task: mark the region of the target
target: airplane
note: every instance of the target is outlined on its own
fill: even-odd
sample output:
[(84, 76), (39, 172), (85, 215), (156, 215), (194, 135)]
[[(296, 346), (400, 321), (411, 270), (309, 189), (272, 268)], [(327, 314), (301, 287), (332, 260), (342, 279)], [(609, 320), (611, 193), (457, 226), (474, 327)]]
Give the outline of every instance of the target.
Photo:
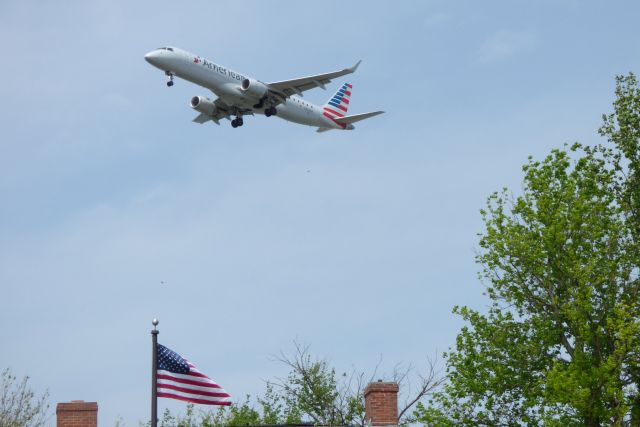
[(302, 99), (303, 92), (318, 87), (325, 89), (332, 79), (356, 72), (361, 60), (352, 67), (337, 71), (289, 80), (266, 83), (237, 72), (197, 55), (175, 47), (162, 47), (147, 53), (144, 57), (147, 62), (165, 72), (168, 87), (174, 85), (174, 77), (178, 77), (211, 90), (218, 98), (213, 100), (203, 96), (193, 96), (189, 105), (200, 114), (192, 121), (200, 124), (212, 121), (219, 125), (219, 121), (224, 118), (229, 119), (233, 128), (243, 127), (243, 116), (258, 114), (263, 114), (267, 117), (276, 116), (295, 123), (316, 127), (318, 133), (333, 129), (346, 130), (354, 130), (354, 123), (384, 113), (380, 111), (351, 115), (347, 115), (352, 88), (352, 84), (344, 83), (336, 93), (321, 107)]

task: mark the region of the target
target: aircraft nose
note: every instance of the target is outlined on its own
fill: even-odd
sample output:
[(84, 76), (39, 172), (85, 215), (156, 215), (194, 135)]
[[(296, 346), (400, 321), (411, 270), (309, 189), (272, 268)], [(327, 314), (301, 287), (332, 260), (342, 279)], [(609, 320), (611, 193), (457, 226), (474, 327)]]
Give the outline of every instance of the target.
[(157, 65), (159, 61), (160, 57), (160, 54), (156, 51), (152, 51), (147, 53), (144, 57), (147, 62), (153, 65)]

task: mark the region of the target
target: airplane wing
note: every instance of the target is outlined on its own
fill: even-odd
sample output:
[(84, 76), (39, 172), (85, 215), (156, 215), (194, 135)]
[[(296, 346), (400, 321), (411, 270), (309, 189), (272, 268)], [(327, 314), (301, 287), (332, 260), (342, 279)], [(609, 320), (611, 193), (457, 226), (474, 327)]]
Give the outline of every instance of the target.
[(350, 124), (373, 117), (380, 114), (384, 113), (384, 111), (378, 111), (374, 112), (371, 112), (340, 117), (333, 118), (334, 121), (344, 124)]
[[(197, 117), (192, 120), (193, 122), (197, 123), (202, 124), (210, 120), (213, 120), (212, 117), (204, 113), (200, 113)], [(215, 123), (219, 124), (218, 122)]]
[(331, 82), (332, 79), (355, 72), (361, 62), (361, 59), (352, 67), (337, 71), (318, 75), (270, 83), (268, 85), (269, 89), (280, 93), (286, 97), (288, 97), (294, 94), (302, 95), (304, 91), (318, 87), (325, 89), (325, 85)]

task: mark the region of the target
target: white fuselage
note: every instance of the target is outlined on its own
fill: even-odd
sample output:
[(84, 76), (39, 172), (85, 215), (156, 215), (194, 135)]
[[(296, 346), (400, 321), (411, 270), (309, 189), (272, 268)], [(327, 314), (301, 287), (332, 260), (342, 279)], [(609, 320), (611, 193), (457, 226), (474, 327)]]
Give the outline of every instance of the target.
[[(169, 75), (174, 75), (183, 79), (211, 90), (226, 104), (251, 111), (255, 113), (264, 114), (264, 109), (253, 107), (258, 100), (243, 91), (241, 86), (242, 82), (247, 76), (215, 63), (192, 53), (176, 48), (161, 48), (148, 53), (144, 58), (152, 65), (164, 71)], [(277, 116), (286, 120), (300, 124), (322, 128), (343, 129), (331, 120), (324, 116), (322, 107), (309, 102), (296, 95), (292, 95), (277, 106)]]

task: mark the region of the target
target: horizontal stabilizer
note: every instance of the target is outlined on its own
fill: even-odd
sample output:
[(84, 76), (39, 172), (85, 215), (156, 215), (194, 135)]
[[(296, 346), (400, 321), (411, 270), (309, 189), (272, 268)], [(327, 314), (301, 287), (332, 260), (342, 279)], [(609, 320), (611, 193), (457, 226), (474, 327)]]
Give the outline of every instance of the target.
[(337, 117), (333, 119), (335, 121), (339, 123), (347, 125), (376, 116), (380, 114), (384, 113), (384, 111), (377, 111), (375, 112), (371, 112), (341, 117)]
[(331, 130), (331, 128), (319, 127), (316, 132), (321, 133), (321, 132), (325, 132)]

